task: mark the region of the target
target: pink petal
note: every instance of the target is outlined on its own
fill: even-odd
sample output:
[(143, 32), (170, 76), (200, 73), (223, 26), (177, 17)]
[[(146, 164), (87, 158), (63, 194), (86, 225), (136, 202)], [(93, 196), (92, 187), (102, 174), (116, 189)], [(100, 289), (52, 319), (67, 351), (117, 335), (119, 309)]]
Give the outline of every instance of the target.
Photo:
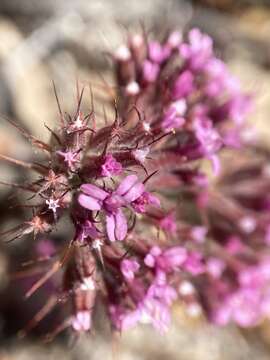
[(83, 192), (88, 195), (89, 195), (93, 198), (98, 199), (96, 200), (101, 200), (103, 201), (108, 195), (109, 194), (105, 191), (94, 185), (90, 184), (82, 184), (80, 188), (82, 192)]
[(122, 211), (119, 209), (116, 214), (107, 214), (106, 217), (106, 227), (109, 240), (113, 242), (114, 241), (118, 240), (120, 241), (124, 240), (125, 237), (127, 233), (127, 222), (125, 217)]
[(139, 270), (140, 266), (138, 262), (136, 260), (132, 259), (123, 259), (121, 263), (120, 268), (123, 275), (127, 280), (133, 280), (134, 278), (134, 274)]
[(186, 249), (180, 246), (178, 246), (170, 248), (164, 252), (164, 256), (168, 265), (172, 267), (176, 267), (180, 266), (186, 261), (188, 256), (187, 251)]
[(131, 187), (135, 185), (138, 181), (138, 179), (136, 175), (130, 175), (123, 179), (123, 180), (119, 185), (116, 191), (118, 195), (123, 195), (129, 191)]
[(218, 176), (220, 174), (221, 170), (221, 166), (219, 158), (217, 155), (211, 155), (210, 154), (209, 159), (211, 162), (213, 170), (214, 176)]
[(116, 240), (115, 235), (115, 216), (112, 214), (107, 214), (106, 217), (106, 228), (108, 237), (111, 242), (117, 241)]
[(123, 315), (121, 319), (121, 330), (127, 330), (135, 326), (140, 320), (141, 314), (138, 310), (135, 310)]
[(148, 253), (144, 259), (144, 263), (149, 267), (153, 268), (155, 265), (155, 259), (153, 255), (149, 254)]
[(143, 193), (145, 189), (143, 184), (139, 182), (140, 183), (135, 184), (123, 197), (128, 203), (130, 203), (134, 201), (140, 197)]
[(160, 207), (161, 205), (159, 198), (157, 196), (153, 195), (150, 193), (148, 193), (148, 201), (149, 205), (154, 205), (152, 206)]
[(116, 226), (115, 231), (116, 239), (121, 241), (122, 239), (123, 241), (127, 233), (127, 222), (125, 217), (121, 209), (120, 208), (115, 216)]
[(144, 186), (138, 179), (136, 175), (130, 175), (125, 178), (118, 187), (116, 191), (117, 194), (123, 196), (124, 199), (129, 203), (135, 201), (137, 198), (141, 196), (144, 191)]
[(99, 201), (91, 197), (84, 194), (80, 194), (78, 198), (78, 201), (81, 206), (85, 208), (93, 211), (95, 210), (99, 210), (101, 209), (101, 205)]
[(82, 332), (90, 330), (91, 326), (91, 316), (89, 311), (79, 311), (75, 316), (72, 321), (72, 326), (74, 330), (79, 332), (82, 331)]

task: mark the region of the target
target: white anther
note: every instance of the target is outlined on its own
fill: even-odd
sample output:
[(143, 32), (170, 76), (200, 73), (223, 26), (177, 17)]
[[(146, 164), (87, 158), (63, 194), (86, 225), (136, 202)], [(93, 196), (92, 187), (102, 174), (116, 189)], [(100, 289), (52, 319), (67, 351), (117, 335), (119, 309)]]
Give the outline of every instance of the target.
[(179, 286), (178, 290), (180, 294), (180, 295), (184, 296), (188, 296), (194, 294), (195, 290), (193, 284), (190, 282), (185, 280), (184, 282), (183, 280)]
[(115, 58), (120, 61), (127, 61), (131, 58), (131, 54), (129, 48), (124, 45), (122, 45), (116, 50), (115, 54)]

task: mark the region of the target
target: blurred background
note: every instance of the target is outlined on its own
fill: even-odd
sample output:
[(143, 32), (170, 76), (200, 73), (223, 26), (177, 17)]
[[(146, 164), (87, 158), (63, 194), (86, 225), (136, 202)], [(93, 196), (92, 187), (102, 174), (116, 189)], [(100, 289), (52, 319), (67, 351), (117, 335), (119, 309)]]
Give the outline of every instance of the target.
[[(53, 128), (58, 113), (52, 84), (54, 80), (64, 111), (72, 111), (76, 102), (76, 83), (92, 86), (97, 106), (102, 104), (101, 82), (113, 85), (112, 68), (108, 54), (112, 52), (126, 39), (129, 32), (141, 31), (142, 26), (148, 31), (158, 35), (169, 29), (187, 30), (191, 27), (197, 26), (214, 37), (217, 53), (227, 62), (233, 73), (241, 79), (244, 89), (255, 95), (255, 110), (249, 118), (266, 144), (270, 134), (269, 120), (270, 106), (270, 0), (199, 0), (195, 1), (163, 0), (0, 0), (0, 154), (28, 161), (32, 153), (31, 147), (1, 116), (5, 115), (14, 120), (44, 141), (50, 136), (43, 123)], [(40, 298), (46, 296), (45, 288), (31, 301), (24, 300), (23, 296), (27, 288), (27, 283), (20, 288), (18, 280), (9, 275), (9, 269), (15, 269), (22, 260), (28, 260), (30, 254), (25, 241), (7, 245), (0, 243), (0, 360), (19, 359), (122, 359), (213, 360), (270, 359), (270, 326), (266, 323), (258, 329), (243, 331), (233, 326), (221, 329), (210, 325), (201, 317), (189, 319), (180, 305), (175, 308), (172, 328), (166, 336), (160, 336), (151, 329), (141, 327), (115, 338), (109, 332), (97, 331), (91, 336), (81, 338), (74, 344), (65, 336), (58, 337), (52, 344), (44, 345), (39, 340), (40, 334), (57, 323), (58, 314), (53, 312), (46, 320), (45, 329), (41, 327), (25, 339), (18, 339), (17, 333), (39, 306)], [(0, 168), (1, 180), (18, 181), (25, 177), (22, 171), (1, 162)], [(11, 193), (8, 188), (0, 186), (0, 223), (7, 221), (7, 206)], [(90, 109), (90, 94), (86, 92), (85, 107)], [(18, 219), (21, 212), (15, 210), (14, 214)]]

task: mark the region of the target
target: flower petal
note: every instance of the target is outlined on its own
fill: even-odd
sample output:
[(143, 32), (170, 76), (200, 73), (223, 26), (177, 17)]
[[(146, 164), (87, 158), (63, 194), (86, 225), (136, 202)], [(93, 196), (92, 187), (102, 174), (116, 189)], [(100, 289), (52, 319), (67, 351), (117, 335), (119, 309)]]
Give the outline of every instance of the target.
[(144, 185), (139, 181), (137, 176), (135, 175), (129, 175), (121, 182), (116, 191), (117, 194), (122, 196), (124, 198), (126, 202), (130, 203), (134, 201), (141, 196), (144, 191)]
[(119, 209), (116, 214), (107, 214), (106, 217), (106, 227), (109, 240), (113, 242), (113, 241), (120, 240), (118, 241), (124, 240), (125, 237), (127, 233), (127, 222), (125, 217), (122, 211)]
[(117, 240), (124, 240), (124, 239), (126, 236), (128, 228), (127, 225), (127, 221), (121, 209), (119, 209), (116, 214), (115, 217), (116, 225), (115, 232), (115, 236)]
[(131, 188), (132, 187), (138, 182), (138, 177), (135, 175), (130, 175), (123, 179), (123, 180), (119, 185), (116, 191), (118, 195), (125, 195)]
[(105, 191), (94, 185), (90, 184), (82, 184), (80, 188), (82, 192), (88, 195), (89, 195), (93, 198), (98, 199), (96, 200), (101, 200), (103, 201), (108, 195), (109, 194)]
[(122, 195), (126, 202), (130, 203), (134, 201), (140, 197), (144, 192), (145, 189), (143, 184), (141, 182), (137, 182), (125, 195)]
[(100, 201), (92, 197), (88, 196), (84, 194), (80, 194), (78, 198), (78, 201), (81, 206), (89, 210), (93, 210), (92, 211), (96, 210), (100, 210), (101, 208), (101, 206)]
[(115, 234), (115, 225), (116, 227), (115, 221), (115, 217), (112, 213), (106, 215), (106, 228), (108, 237), (111, 242), (112, 242), (116, 241)]

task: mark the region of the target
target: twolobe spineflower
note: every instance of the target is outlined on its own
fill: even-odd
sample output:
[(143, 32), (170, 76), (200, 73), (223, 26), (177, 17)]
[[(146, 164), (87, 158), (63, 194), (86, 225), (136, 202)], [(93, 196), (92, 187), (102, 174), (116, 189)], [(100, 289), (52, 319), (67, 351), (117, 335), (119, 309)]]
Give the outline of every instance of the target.
[[(170, 308), (179, 298), (192, 317), (204, 313), (215, 323), (224, 324), (233, 321), (242, 326), (253, 326), (269, 315), (269, 257), (265, 251), (270, 242), (269, 200), (266, 195), (269, 191), (269, 154), (261, 149), (261, 159), (258, 163), (237, 167), (226, 174), (219, 159), (220, 150), (233, 147), (240, 154), (245, 154), (246, 139), (242, 134), (248, 127), (244, 121), (251, 106), (250, 96), (242, 93), (238, 81), (232, 76), (224, 63), (214, 55), (212, 38), (193, 28), (184, 38), (180, 32), (173, 32), (161, 42), (140, 35), (130, 36), (127, 44), (120, 47), (113, 56), (117, 92), (112, 102), (115, 112), (114, 118), (99, 122), (93, 108), (90, 114), (84, 115), (81, 108), (82, 91), (74, 116), (64, 114), (59, 105), (59, 123), (53, 131), (51, 144), (43, 143), (16, 125), (32, 144), (44, 152), (46, 159), (39, 162), (27, 163), (1, 155), (1, 159), (34, 171), (40, 176), (36, 181), (24, 185), (10, 184), (32, 193), (38, 201), (33, 205), (34, 215), (15, 228), (5, 233), (10, 241), (33, 233), (37, 241), (57, 229), (58, 222), (64, 216), (68, 216), (75, 232), (68, 235), (63, 253), (25, 295), (30, 296), (62, 269), (62, 282), (58, 292), (51, 295), (36, 319), (40, 321), (47, 314), (53, 299), (61, 299), (62, 306), (70, 304), (70, 315), (49, 337), (69, 326), (77, 334), (91, 331), (94, 326), (93, 316), (97, 302), (102, 303), (112, 328), (118, 331), (126, 330), (139, 323), (149, 323), (162, 333), (170, 326)], [(210, 160), (214, 170), (216, 184), (212, 184), (202, 165)], [(32, 320), (26, 327), (28, 331), (37, 324)], [(254, 143), (247, 150), (253, 152)]]

